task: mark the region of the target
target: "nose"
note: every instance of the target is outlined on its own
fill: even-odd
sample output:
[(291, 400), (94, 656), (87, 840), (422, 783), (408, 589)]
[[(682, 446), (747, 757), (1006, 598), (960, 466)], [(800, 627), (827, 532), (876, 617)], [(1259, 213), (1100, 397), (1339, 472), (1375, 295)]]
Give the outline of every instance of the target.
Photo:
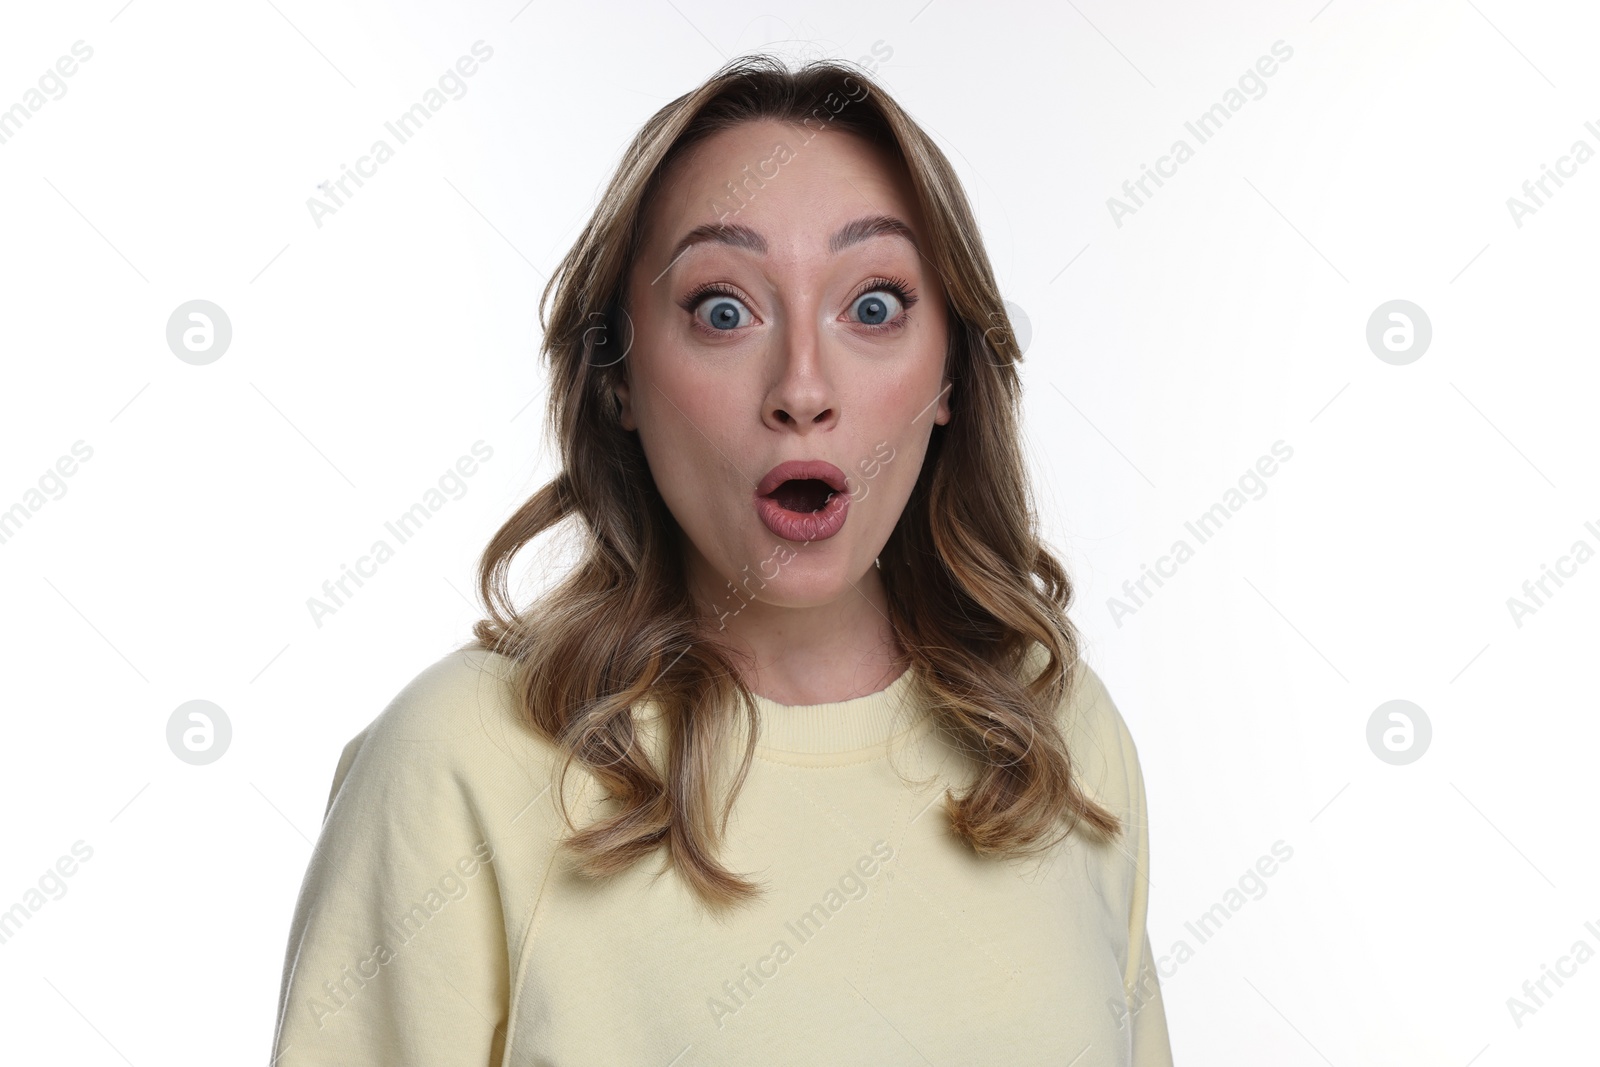
[(826, 339), (817, 325), (817, 309), (802, 309), (790, 317), (783, 330), (777, 332), (774, 343), (776, 350), (771, 354), (775, 376), (766, 400), (764, 418), (773, 427), (805, 430), (812, 427), (825, 428), (838, 421), (838, 401), (832, 378), (832, 360), (828, 357)]

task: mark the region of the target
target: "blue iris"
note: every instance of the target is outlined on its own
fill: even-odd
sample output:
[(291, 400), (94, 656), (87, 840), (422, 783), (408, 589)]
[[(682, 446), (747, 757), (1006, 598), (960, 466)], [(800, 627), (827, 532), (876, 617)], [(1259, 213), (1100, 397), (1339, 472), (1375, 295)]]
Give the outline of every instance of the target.
[(869, 325), (875, 325), (880, 324), (887, 319), (889, 313), (887, 305), (881, 298), (869, 294), (858, 304), (860, 321)]

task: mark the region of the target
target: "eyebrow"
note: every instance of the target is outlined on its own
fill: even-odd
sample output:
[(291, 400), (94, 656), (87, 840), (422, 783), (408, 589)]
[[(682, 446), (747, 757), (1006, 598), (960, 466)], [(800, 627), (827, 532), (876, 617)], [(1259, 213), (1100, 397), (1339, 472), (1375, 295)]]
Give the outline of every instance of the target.
[[(764, 255), (768, 252), (767, 242), (759, 233), (741, 224), (712, 223), (699, 226), (687, 233), (675, 246), (668, 265), (674, 262), (689, 248), (699, 243), (714, 242), (741, 248)], [(834, 255), (855, 244), (880, 236), (898, 236), (917, 247), (913, 232), (905, 222), (893, 216), (880, 214), (859, 218), (848, 223), (829, 238), (829, 252)]]

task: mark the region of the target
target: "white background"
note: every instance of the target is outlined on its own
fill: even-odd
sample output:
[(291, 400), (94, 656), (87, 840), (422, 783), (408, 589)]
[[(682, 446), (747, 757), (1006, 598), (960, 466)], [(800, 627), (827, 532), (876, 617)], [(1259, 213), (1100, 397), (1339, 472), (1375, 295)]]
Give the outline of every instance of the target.
[[(1518, 226), (1506, 202), (1581, 139), (1600, 151), (1595, 10), (1579, 3), (1026, 3), (748, 5), (677, 0), (603, 10), (570, 5), (112, 1), (8, 10), (0, 36), (0, 109), (12, 107), (81, 39), (94, 54), (0, 146), (1, 511), (19, 503), (80, 439), (93, 454), (0, 548), (6, 671), (0, 910), (19, 902), (78, 840), (94, 853), (0, 950), (1, 1059), (113, 1065), (266, 1062), (290, 917), (340, 750), (415, 673), (470, 636), (474, 562), (499, 522), (554, 473), (543, 429), (536, 298), (633, 134), (649, 115), (741, 51), (855, 59), (889, 47), (875, 74), (951, 156), (973, 200), (1002, 289), (1032, 324), (1025, 366), (1028, 443), (1044, 525), (1079, 583), (1073, 617), (1138, 743), (1148, 784), (1154, 855), (1149, 931), (1159, 954), (1186, 940), (1194, 957), (1164, 971), (1169, 1020), (1179, 1065), (1536, 1064), (1592, 1058), (1600, 960), (1585, 964), (1518, 1026), (1506, 1002), (1600, 925), (1594, 850), (1598, 560), (1585, 563), (1519, 625), (1507, 603), (1581, 541), (1600, 549), (1593, 320), (1600, 160), (1587, 162)], [(480, 39), (495, 53), (426, 127), (320, 227), (305, 206)], [(320, 627), (305, 606), (480, 439), (495, 450), (466, 487)], [(180, 362), (165, 343), (168, 316), (191, 299), (215, 301), (232, 320), (231, 347), (206, 367)], [(190, 767), (167, 749), (167, 719), (188, 699), (216, 701), (234, 729), (223, 760)], [(1390, 766), (1367, 747), (1367, 719), (1392, 698), (1424, 708), (1433, 741), (1415, 763)], [(1434, 337), (1419, 360), (1394, 366), (1367, 347), (1368, 316), (1393, 298), (1424, 308)], [(1184, 130), (1281, 39), (1293, 54), (1206, 144)], [(1203, 546), (1185, 530), (1281, 440), (1294, 454)], [(1294, 853), (1204, 945), (1186, 930), (1281, 839)], [(1119, 226), (1106, 202), (1182, 137), (1196, 154)], [(1196, 554), (1130, 615), (1107, 604), (1182, 537)], [(560, 563), (552, 548), (519, 559), (524, 573)]]

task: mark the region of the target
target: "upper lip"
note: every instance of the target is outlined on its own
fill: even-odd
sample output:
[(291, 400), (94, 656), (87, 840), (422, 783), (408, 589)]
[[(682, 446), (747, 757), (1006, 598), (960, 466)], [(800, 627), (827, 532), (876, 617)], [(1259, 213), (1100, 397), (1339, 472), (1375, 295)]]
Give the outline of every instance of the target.
[(769, 496), (784, 481), (813, 479), (827, 483), (835, 492), (844, 492), (847, 488), (844, 473), (833, 464), (818, 460), (792, 460), (781, 463), (769, 471), (762, 479), (756, 489), (756, 496)]

